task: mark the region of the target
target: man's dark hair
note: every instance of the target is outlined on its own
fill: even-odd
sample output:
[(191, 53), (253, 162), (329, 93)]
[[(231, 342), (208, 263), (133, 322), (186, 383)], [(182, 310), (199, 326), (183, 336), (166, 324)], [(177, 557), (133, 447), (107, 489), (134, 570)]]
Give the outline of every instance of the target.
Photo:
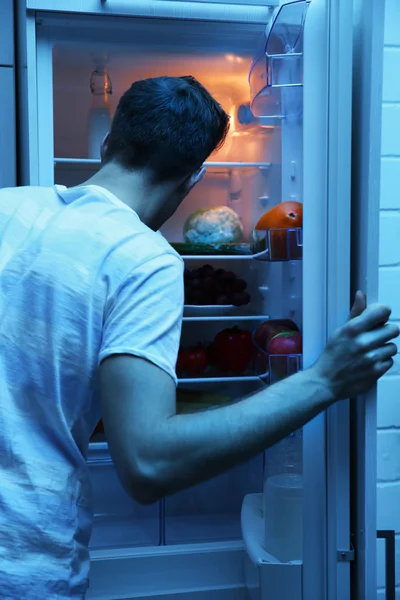
[(127, 169), (149, 168), (157, 181), (176, 179), (186, 176), (199, 169), (208, 156), (223, 144), (229, 128), (229, 117), (218, 103), (196, 79), (190, 76), (180, 77), (165, 77), (147, 79), (134, 82), (121, 98), (116, 110), (104, 159), (104, 164), (114, 160)]

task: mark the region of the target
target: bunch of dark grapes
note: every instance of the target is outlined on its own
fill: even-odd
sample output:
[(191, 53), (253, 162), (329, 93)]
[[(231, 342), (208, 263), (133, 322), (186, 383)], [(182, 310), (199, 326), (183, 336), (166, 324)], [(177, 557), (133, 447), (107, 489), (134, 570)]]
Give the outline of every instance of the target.
[(185, 305), (229, 305), (240, 306), (249, 304), (251, 298), (249, 294), (246, 290), (247, 284), (245, 280), (237, 277), (235, 273), (221, 269), (215, 269), (210, 265), (205, 265), (197, 269), (191, 271), (186, 269), (184, 274), (185, 294)]

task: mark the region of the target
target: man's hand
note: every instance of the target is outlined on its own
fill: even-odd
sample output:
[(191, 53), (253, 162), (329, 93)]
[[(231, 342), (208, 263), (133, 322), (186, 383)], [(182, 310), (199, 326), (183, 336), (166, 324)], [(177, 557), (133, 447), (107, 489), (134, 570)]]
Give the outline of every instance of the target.
[(399, 336), (399, 328), (395, 325), (387, 323), (391, 313), (390, 309), (383, 305), (375, 304), (366, 309), (365, 295), (358, 291), (350, 315), (350, 320), (333, 334), (319, 360), (313, 368), (314, 372), (325, 382), (335, 400), (353, 397), (369, 390), (381, 376), (385, 374), (393, 365), (393, 358), (397, 353), (397, 346), (390, 341)]
[(360, 316), (366, 308), (366, 297), (364, 293), (360, 291), (357, 291), (356, 293), (354, 302), (350, 312), (349, 318), (351, 319)]

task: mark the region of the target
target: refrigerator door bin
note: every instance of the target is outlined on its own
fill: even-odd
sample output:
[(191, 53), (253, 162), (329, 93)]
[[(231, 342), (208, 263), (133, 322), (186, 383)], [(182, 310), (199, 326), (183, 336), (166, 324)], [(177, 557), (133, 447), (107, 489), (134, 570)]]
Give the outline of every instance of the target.
[(264, 381), (267, 381), (269, 385), (276, 383), (281, 380), (298, 372), (301, 368), (302, 358), (302, 354), (279, 354), (269, 355), (261, 351), (257, 351), (256, 365), (256, 372), (262, 373), (258, 376)]
[[(265, 46), (262, 53), (253, 63), (249, 76), (252, 115), (259, 117), (281, 117), (300, 111), (299, 95), (294, 88), (303, 87), (303, 36), (304, 24), (309, 2), (305, 1), (298, 1), (285, 4), (279, 8), (267, 29)], [(287, 90), (282, 93), (282, 88), (291, 88), (292, 92)]]
[(302, 260), (303, 236), (303, 230), (300, 228), (294, 228), (292, 229), (271, 229), (264, 231), (254, 230), (253, 235), (253, 257), (258, 260), (273, 261)]
[(245, 497), (241, 514), (241, 523), (243, 539), (245, 548), (244, 563), (245, 579), (250, 600), (280, 600), (287, 598), (298, 600), (302, 600), (302, 564), (298, 561), (283, 563), (273, 556), (267, 553), (264, 546), (264, 530), (262, 500), (262, 494), (250, 494)]
[(93, 491), (93, 511), (94, 517), (93, 528), (90, 546), (91, 549), (107, 549), (140, 546), (157, 546), (160, 542), (160, 505), (142, 506), (129, 497), (123, 488), (113, 466), (106, 443), (90, 444), (89, 451), (88, 464)]
[(263, 528), (264, 534), (264, 549), (274, 556), (283, 563), (287, 563), (303, 559), (303, 490), (304, 486), (303, 477), (303, 454), (302, 450), (303, 439), (302, 430), (298, 430), (282, 440), (273, 447), (267, 450), (264, 480), (263, 514), (264, 518)]

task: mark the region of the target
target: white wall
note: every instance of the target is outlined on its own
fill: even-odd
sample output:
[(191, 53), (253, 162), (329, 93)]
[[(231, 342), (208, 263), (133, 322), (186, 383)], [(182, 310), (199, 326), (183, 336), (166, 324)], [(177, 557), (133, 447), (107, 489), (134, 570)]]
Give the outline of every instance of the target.
[[(400, 0), (386, 0), (384, 67), (382, 118), (382, 154), (380, 232), (380, 265), (379, 288), (380, 300), (392, 306), (393, 312), (393, 320), (400, 324)], [(400, 599), (400, 361), (396, 361), (396, 365), (390, 374), (383, 379), (379, 386), (378, 405), (378, 529), (395, 529), (397, 534), (396, 539), (397, 552), (396, 565), (397, 598)], [(384, 598), (384, 542), (378, 541), (378, 598)]]

